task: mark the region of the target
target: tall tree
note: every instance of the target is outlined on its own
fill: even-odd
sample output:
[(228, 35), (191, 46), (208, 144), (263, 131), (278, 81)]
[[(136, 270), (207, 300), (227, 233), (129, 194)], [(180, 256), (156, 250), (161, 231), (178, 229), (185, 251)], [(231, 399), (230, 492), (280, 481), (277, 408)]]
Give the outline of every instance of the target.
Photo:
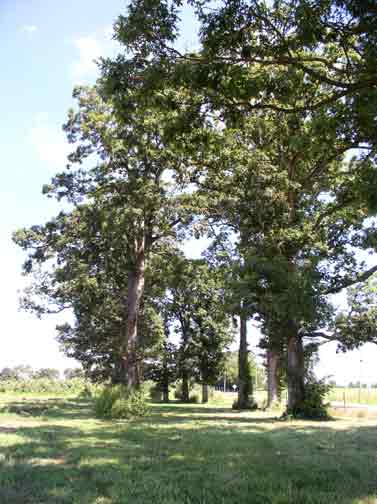
[(175, 264), (172, 264), (171, 281), (169, 286), (167, 308), (171, 315), (171, 321), (176, 323), (175, 331), (180, 335), (180, 342), (178, 352), (178, 361), (179, 375), (182, 380), (182, 393), (184, 402), (189, 400), (189, 379), (195, 379), (203, 385), (203, 401), (208, 402), (208, 385), (214, 385), (223, 371), (225, 356), (224, 350), (233, 339), (233, 335), (229, 316), (226, 310), (225, 300), (224, 285), (218, 271), (210, 269), (204, 260), (190, 260), (177, 256)]
[[(357, 264), (356, 255), (349, 247), (374, 248), (375, 229), (365, 221), (375, 210), (371, 196), (376, 179), (373, 163), (376, 123), (375, 21), (373, 1), (360, 8), (352, 0), (340, 0), (307, 2), (303, 0), (275, 2), (270, 5), (259, 0), (244, 2), (236, 0), (213, 4), (209, 2), (193, 2), (200, 24), (201, 48), (195, 53), (180, 53), (174, 46), (177, 36), (179, 2), (132, 2), (128, 16), (119, 19), (117, 37), (131, 46), (139, 58), (148, 57), (152, 69), (140, 85), (145, 89), (153, 88), (162, 81), (190, 90), (202, 102), (201, 108), (211, 115), (209, 134), (199, 136), (204, 148), (186, 150), (191, 165), (200, 166), (198, 180), (211, 189), (210, 218), (219, 214), (219, 205), (213, 212), (215, 191), (227, 213), (226, 218), (242, 237), (240, 243), (241, 255), (250, 265), (249, 286), (253, 299), (248, 305), (255, 307), (256, 299), (261, 318), (281, 328), (278, 338), (286, 342), (288, 382), (290, 393), (289, 409), (294, 410), (304, 396), (304, 351), (303, 338), (328, 321), (331, 311), (325, 296), (369, 275), (374, 271)], [(352, 148), (364, 149), (363, 161), (355, 160), (345, 169), (341, 163), (342, 155)], [(222, 132), (218, 142), (212, 134), (216, 126)], [(240, 194), (239, 204), (231, 191), (235, 188)], [(118, 67), (116, 62), (107, 69), (115, 74)], [(238, 171), (238, 176), (227, 179), (228, 175)]]
[[(70, 143), (74, 145), (74, 150), (70, 155), (67, 170), (57, 175), (44, 190), (50, 197), (65, 198), (74, 210), (65, 212), (45, 225), (15, 233), (15, 241), (30, 253), (24, 267), (27, 273), (36, 271), (38, 275), (34, 291), (56, 304), (59, 310), (74, 304), (73, 308), (80, 311), (80, 323), (87, 317), (87, 327), (94, 324), (93, 307), (88, 312), (88, 304), (94, 300), (77, 295), (77, 273), (80, 284), (84, 283), (87, 293), (92, 287), (101, 296), (106, 295), (111, 301), (111, 314), (118, 326), (119, 358), (120, 373), (130, 389), (138, 387), (140, 380), (138, 348), (140, 344), (138, 325), (145, 285), (145, 273), (149, 257), (158, 250), (163, 241), (175, 236), (177, 226), (188, 216), (183, 204), (188, 199), (186, 194), (179, 194), (172, 174), (180, 168), (181, 159), (168, 148), (164, 127), (170, 122), (168, 117), (150, 107), (146, 108), (128, 93), (125, 99), (128, 108), (120, 110), (119, 96), (116, 108), (111, 100), (101, 98), (98, 87), (82, 88), (75, 89), (74, 96), (78, 102), (78, 109), (70, 112), (64, 128)], [(42, 313), (46, 309), (29, 302), (30, 306)], [(37, 272), (40, 265), (46, 265), (45, 272)], [(107, 283), (111, 289), (107, 294), (103, 288)], [(52, 271), (49, 267), (51, 260), (55, 261)], [(111, 319), (103, 312), (106, 322)], [(90, 265), (84, 264), (89, 257)]]
[[(206, 218), (229, 227), (240, 236), (237, 246), (245, 264), (244, 280), (240, 284), (240, 296), (253, 311), (257, 311), (267, 327), (273, 326), (280, 332), (276, 336), (286, 350), (290, 409), (294, 409), (303, 400), (305, 374), (303, 354), (303, 338), (310, 337), (317, 327), (325, 326), (332, 317), (327, 295), (373, 273), (376, 267), (367, 268), (357, 260), (356, 249), (374, 249), (376, 233), (374, 222), (367, 219), (376, 211), (373, 194), (375, 183), (375, 167), (369, 159), (353, 159), (348, 165), (342, 161), (343, 154), (351, 145), (347, 139), (338, 139), (330, 113), (317, 114), (304, 113), (294, 116), (265, 112), (257, 116), (248, 116), (234, 125), (230, 117), (230, 126), (213, 135), (213, 149), (203, 154), (199, 171), (200, 190), (209, 195)], [(301, 79), (298, 75), (289, 85), (299, 88)]]

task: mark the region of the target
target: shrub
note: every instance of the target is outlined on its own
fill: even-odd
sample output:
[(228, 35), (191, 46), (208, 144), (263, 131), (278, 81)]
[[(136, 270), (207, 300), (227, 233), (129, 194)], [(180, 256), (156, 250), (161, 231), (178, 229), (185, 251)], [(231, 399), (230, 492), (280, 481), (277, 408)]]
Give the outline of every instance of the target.
[(86, 385), (80, 392), (78, 395), (82, 398), (84, 399), (88, 399), (93, 397), (93, 392), (94, 388), (88, 385)]
[(325, 402), (326, 397), (331, 387), (330, 385), (326, 384), (324, 380), (318, 380), (313, 377), (310, 377), (305, 384), (304, 400), (293, 410), (288, 411), (288, 414), (296, 418), (317, 419), (325, 420), (330, 418), (328, 411), (329, 404)]
[(198, 404), (200, 401), (200, 394), (196, 391), (191, 394), (190, 394), (189, 398), (189, 402), (194, 404)]
[[(200, 402), (201, 394), (201, 386), (192, 382), (189, 386), (189, 402), (192, 403), (198, 403)], [(179, 381), (176, 386), (174, 393), (174, 397), (179, 400), (182, 400), (182, 385), (181, 381)]]
[(162, 400), (162, 392), (160, 387), (158, 386), (160, 385), (155, 384), (155, 385), (149, 388), (149, 395), (150, 399), (154, 402), (161, 402)]
[(95, 412), (97, 417), (109, 419), (127, 419), (144, 416), (147, 414), (148, 408), (145, 396), (145, 392), (141, 390), (130, 392), (122, 385), (118, 385), (116, 386), (112, 386), (104, 387), (100, 393), (95, 398)]
[[(179, 380), (176, 384), (174, 392), (174, 398), (178, 400), (182, 400), (182, 382), (180, 381)], [(191, 391), (191, 384), (189, 387)]]

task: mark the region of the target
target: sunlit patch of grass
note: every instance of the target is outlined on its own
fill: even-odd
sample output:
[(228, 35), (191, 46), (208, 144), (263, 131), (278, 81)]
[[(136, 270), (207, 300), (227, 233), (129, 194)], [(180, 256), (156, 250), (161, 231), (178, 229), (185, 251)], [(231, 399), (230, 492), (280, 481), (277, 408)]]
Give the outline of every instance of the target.
[(149, 416), (141, 420), (109, 422), (95, 419), (90, 401), (66, 399), (24, 398), (18, 397), (3, 399), (3, 411), (0, 415), (0, 503), (45, 504), (139, 504), (153, 502), (160, 504), (240, 504), (244, 503), (269, 504), (377, 504), (377, 484), (375, 476), (377, 467), (377, 419), (341, 419), (329, 422), (280, 421), (268, 412), (233, 412), (228, 401), (205, 405), (153, 405)]

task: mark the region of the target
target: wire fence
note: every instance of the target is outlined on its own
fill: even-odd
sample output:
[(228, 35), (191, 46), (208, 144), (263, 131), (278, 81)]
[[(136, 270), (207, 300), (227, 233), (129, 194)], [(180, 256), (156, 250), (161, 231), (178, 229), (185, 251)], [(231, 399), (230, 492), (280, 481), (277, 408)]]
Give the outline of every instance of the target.
[(377, 406), (377, 388), (365, 387), (358, 388), (354, 387), (333, 387), (330, 391), (328, 395), (328, 401), (333, 402), (342, 403), (345, 407), (354, 404), (358, 404), (373, 405)]
[[(377, 406), (377, 388), (365, 387), (360, 388), (356, 387), (333, 387), (328, 394), (327, 399), (330, 402), (347, 407), (357, 404)], [(267, 391), (262, 389), (254, 390), (254, 397), (257, 402), (261, 404), (267, 401)], [(286, 404), (288, 399), (288, 393), (287, 389), (282, 389), (281, 400), (282, 404)], [(237, 390), (228, 390), (225, 395), (228, 398), (237, 396)], [(219, 387), (215, 387), (219, 392), (223, 392), (223, 388)]]

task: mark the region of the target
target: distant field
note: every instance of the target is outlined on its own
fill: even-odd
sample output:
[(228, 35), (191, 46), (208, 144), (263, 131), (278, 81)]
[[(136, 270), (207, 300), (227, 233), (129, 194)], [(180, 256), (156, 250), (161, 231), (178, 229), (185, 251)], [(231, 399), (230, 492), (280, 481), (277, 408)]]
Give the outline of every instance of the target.
[[(215, 393), (215, 398), (212, 402), (218, 402), (226, 406), (231, 407), (233, 403), (237, 398), (237, 392), (227, 392), (225, 393), (217, 391)], [(259, 406), (259, 407), (263, 407), (267, 400), (267, 391), (261, 390), (256, 390), (253, 395)]]
[(377, 389), (375, 388), (368, 389), (362, 388), (359, 396), (359, 389), (355, 388), (341, 387), (334, 387), (329, 394), (329, 401), (339, 401), (343, 402), (345, 397), (346, 404), (353, 404), (357, 403), (373, 405), (377, 405)]
[[(345, 397), (346, 405), (361, 403), (362, 404), (375, 405), (377, 406), (377, 388), (372, 388), (369, 390), (363, 387), (359, 397), (359, 389), (355, 388), (343, 387), (335, 387), (330, 390), (328, 397), (328, 401), (334, 401), (343, 402)], [(255, 397), (259, 404), (263, 404), (263, 401), (267, 400), (267, 391), (255, 391)], [(282, 396), (283, 403), (287, 400), (287, 393), (284, 389)]]
[(111, 423), (94, 419), (91, 401), (71, 398), (4, 396), (0, 394), (0, 503), (11, 504), (288, 504), (377, 504), (377, 438), (376, 434), (377, 420), (345, 419), (327, 422), (279, 421), (270, 414), (259, 412), (236, 413), (230, 409), (231, 397), (227, 395), (222, 403), (203, 405), (151, 405), (150, 416), (139, 421)]

